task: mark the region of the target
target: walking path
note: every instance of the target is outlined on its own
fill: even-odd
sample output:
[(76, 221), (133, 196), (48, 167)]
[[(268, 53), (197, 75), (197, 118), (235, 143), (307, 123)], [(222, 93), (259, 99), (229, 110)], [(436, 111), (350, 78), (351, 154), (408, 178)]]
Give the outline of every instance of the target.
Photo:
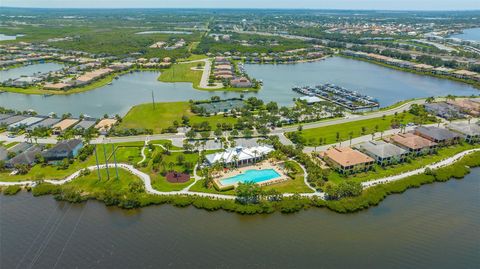
[[(227, 199), (232, 200), (236, 198), (235, 196), (209, 193), (195, 192), (189, 191), (190, 187), (194, 185), (200, 179), (194, 171), (195, 182), (180, 191), (163, 192), (154, 189), (151, 184), (151, 179), (149, 175), (135, 168), (131, 165), (122, 163), (117, 163), (118, 167), (128, 171), (141, 179), (144, 183), (145, 189), (147, 193), (157, 195), (187, 195), (192, 196), (207, 197), (215, 199)], [(396, 181), (407, 177), (424, 173), (426, 168), (436, 169), (442, 167), (447, 166), (457, 161), (468, 154), (475, 152), (480, 151), (480, 147), (475, 149), (467, 150), (451, 157), (419, 169), (407, 172), (397, 175), (361, 183), (364, 189), (366, 188), (380, 184)], [(44, 182), (56, 185), (61, 185), (69, 182), (77, 178), (80, 175), (81, 169), (66, 178), (62, 180), (44, 180)], [(7, 182), (0, 182), (0, 186), (13, 186), (20, 185), (22, 186), (35, 184), (37, 182), (31, 181)], [(321, 192), (315, 192), (313, 193), (300, 193), (299, 195), (306, 197), (317, 197), (325, 200), (325, 194)], [(93, 171), (97, 169), (97, 166), (92, 166), (85, 168)], [(296, 194), (290, 193), (284, 193), (283, 197), (289, 197)], [(99, 165), (100, 169), (104, 169), (108, 167), (104, 164)], [(307, 175), (305, 168), (301, 166), (304, 172), (305, 179)], [(196, 172), (197, 165), (195, 169)]]
[(379, 184), (383, 184), (396, 181), (402, 179), (415, 175), (423, 174), (427, 168), (436, 169), (450, 165), (459, 160), (463, 157), (471, 153), (475, 152), (480, 151), (480, 147), (475, 149), (467, 150), (460, 153), (451, 157), (430, 165), (428, 165), (422, 168), (407, 172), (398, 175), (392, 176), (387, 177), (362, 183), (362, 187), (365, 189)]

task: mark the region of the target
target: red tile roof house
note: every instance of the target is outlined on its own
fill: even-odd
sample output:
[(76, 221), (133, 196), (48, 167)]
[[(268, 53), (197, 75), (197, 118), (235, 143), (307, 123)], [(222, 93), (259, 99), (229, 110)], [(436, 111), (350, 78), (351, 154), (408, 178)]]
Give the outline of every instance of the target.
[(342, 148), (337, 148), (333, 147), (321, 153), (320, 152), (320, 157), (328, 164), (334, 169), (338, 171), (339, 173), (347, 175), (366, 171), (371, 169), (375, 161), (374, 159), (358, 151), (348, 147)]
[(412, 133), (407, 133), (403, 134), (398, 134), (390, 137), (390, 142), (398, 146), (407, 150), (411, 154), (416, 156), (434, 153), (437, 147), (437, 143), (431, 141), (427, 139)]
[(231, 86), (237, 88), (248, 88), (252, 87), (253, 84), (252, 83), (250, 80), (244, 77), (240, 77), (242, 78), (236, 78), (231, 80), (230, 83)]

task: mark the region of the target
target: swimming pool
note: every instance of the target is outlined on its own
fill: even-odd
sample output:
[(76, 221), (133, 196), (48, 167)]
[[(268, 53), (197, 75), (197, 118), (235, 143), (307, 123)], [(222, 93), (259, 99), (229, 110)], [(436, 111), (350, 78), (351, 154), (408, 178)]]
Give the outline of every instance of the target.
[(273, 169), (265, 169), (261, 170), (248, 170), (241, 174), (235, 176), (220, 180), (220, 184), (224, 186), (233, 185), (239, 183), (251, 182), (258, 183), (266, 181), (277, 178), (281, 176), (278, 172)]

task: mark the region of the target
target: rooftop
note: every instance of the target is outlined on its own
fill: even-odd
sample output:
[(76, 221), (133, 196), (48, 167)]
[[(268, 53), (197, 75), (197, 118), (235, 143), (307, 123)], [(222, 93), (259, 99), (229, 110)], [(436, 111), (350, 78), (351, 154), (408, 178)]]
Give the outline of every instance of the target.
[(436, 143), (429, 140), (420, 136), (410, 133), (407, 133), (403, 134), (399, 134), (395, 135), (390, 138), (391, 140), (392, 141), (409, 148), (410, 149), (420, 149), (428, 147), (431, 147), (436, 145)]
[(372, 162), (374, 161), (372, 158), (360, 152), (349, 147), (341, 148), (337, 148), (333, 147), (323, 152), (323, 156), (327, 157), (340, 165), (344, 167), (357, 165), (360, 164)]
[(415, 133), (416, 132), (425, 136), (427, 136), (439, 141), (455, 139), (460, 137), (460, 135), (456, 133), (446, 129), (433, 126), (428, 127), (426, 126), (420, 126), (415, 129)]
[(374, 155), (382, 158), (386, 158), (398, 156), (405, 154), (407, 151), (393, 144), (387, 143), (383, 141), (369, 141), (360, 144), (355, 147), (358, 149), (362, 149)]
[(448, 128), (457, 131), (466, 135), (475, 136), (480, 136), (480, 125), (479, 125), (476, 123), (469, 123), (471, 124), (465, 123), (452, 123), (448, 125)]
[[(247, 148), (241, 147), (237, 147), (228, 149), (222, 152), (207, 155), (206, 157), (208, 162), (211, 164), (218, 162), (232, 163), (232, 162), (245, 160), (252, 159), (257, 157), (263, 156), (274, 150), (270, 147), (266, 146), (258, 146), (254, 147)], [(237, 159), (233, 156), (237, 156)]]
[(64, 119), (58, 123), (54, 125), (53, 125), (52, 129), (59, 129), (61, 131), (65, 130), (69, 128), (78, 122), (78, 119)]

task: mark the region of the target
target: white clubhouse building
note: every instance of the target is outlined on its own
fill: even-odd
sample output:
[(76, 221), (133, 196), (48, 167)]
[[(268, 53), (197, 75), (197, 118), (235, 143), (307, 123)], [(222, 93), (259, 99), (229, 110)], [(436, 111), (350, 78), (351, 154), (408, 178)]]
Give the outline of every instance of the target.
[(206, 155), (206, 161), (208, 165), (212, 165), (217, 162), (222, 163), (226, 165), (235, 165), (240, 166), (245, 165), (252, 164), (264, 158), (266, 155), (275, 150), (271, 147), (267, 146), (259, 146), (247, 148), (242, 147), (238, 146), (240, 147), (230, 148), (225, 150), (225, 151), (213, 154)]

